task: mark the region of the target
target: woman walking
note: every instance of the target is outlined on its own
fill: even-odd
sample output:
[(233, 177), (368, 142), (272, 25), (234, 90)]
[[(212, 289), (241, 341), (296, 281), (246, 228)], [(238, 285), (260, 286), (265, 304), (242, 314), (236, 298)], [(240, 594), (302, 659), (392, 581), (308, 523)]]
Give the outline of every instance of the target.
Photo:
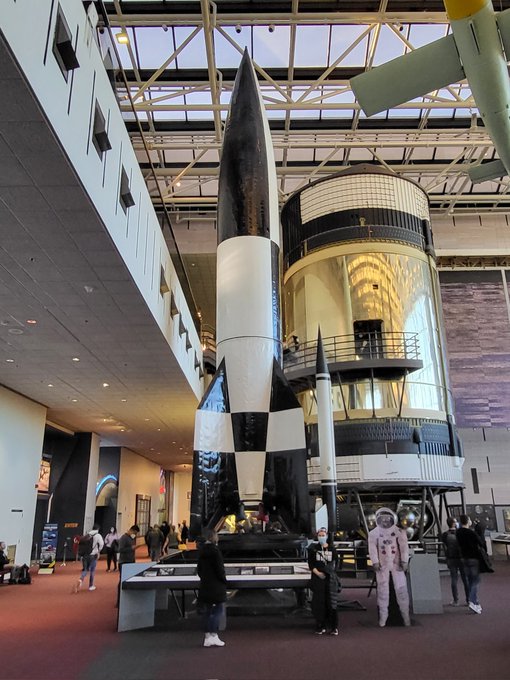
[(107, 572), (111, 571), (111, 565), (113, 561), (114, 568), (113, 571), (117, 570), (117, 554), (119, 547), (119, 536), (117, 532), (116, 527), (111, 527), (109, 532), (106, 535), (104, 539), (104, 544), (106, 549), (107, 561)]

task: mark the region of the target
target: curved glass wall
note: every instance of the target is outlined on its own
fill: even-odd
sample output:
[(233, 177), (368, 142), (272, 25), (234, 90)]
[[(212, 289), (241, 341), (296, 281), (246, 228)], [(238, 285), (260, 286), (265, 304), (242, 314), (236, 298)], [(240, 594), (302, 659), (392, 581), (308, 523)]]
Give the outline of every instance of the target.
[[(369, 380), (344, 385), (335, 387), (333, 395), (337, 419), (346, 410), (350, 417), (370, 417), (375, 410), (377, 416), (394, 416), (402, 406), (402, 417), (444, 417), (447, 410), (442, 365), (443, 359), (440, 341), (440, 328), (433, 296), (432, 276), (436, 275), (427, 257), (417, 249), (399, 244), (369, 244), (350, 244), (329, 248), (305, 258), (287, 272), (284, 288), (287, 338), (295, 334), (303, 342), (316, 340), (319, 324), (323, 338), (353, 334), (356, 322), (378, 320), (382, 333), (416, 333), (418, 337), (419, 357), (423, 363), (422, 368), (399, 380), (375, 380), (373, 391)], [(307, 392), (302, 392), (301, 401), (306, 415), (313, 418), (315, 411), (313, 400)]]

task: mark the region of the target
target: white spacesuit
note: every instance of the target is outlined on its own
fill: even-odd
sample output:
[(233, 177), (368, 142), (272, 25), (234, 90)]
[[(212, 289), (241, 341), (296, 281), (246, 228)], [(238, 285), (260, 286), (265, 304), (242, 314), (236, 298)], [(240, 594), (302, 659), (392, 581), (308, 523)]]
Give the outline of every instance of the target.
[(409, 598), (405, 573), (407, 569), (409, 557), (408, 544), (406, 532), (396, 525), (397, 518), (394, 512), (387, 508), (379, 508), (376, 513), (376, 527), (369, 532), (368, 540), (369, 554), (377, 577), (377, 599), (379, 611), (379, 623), (381, 627), (385, 626), (388, 617), (390, 572), (392, 576), (396, 597), (405, 626), (410, 626), (409, 603)]

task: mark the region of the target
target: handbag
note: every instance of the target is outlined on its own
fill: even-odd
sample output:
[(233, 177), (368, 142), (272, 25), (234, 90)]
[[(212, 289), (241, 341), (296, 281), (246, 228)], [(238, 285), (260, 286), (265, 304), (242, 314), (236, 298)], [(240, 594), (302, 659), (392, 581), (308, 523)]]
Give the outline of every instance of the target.
[(225, 631), (227, 626), (226, 606), (223, 602), (223, 605), (219, 620), (219, 630), (220, 632)]
[(479, 569), (480, 573), (494, 573), (494, 569), (493, 569), (491, 560), (485, 549), (481, 545), (478, 548), (478, 555)]

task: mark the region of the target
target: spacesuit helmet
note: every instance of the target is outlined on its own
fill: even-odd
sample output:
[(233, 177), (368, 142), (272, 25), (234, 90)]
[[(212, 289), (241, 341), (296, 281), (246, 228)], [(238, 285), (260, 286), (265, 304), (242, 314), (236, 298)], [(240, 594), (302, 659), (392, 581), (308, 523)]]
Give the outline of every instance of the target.
[(397, 521), (397, 517), (395, 513), (391, 509), (384, 507), (377, 509), (375, 514), (376, 520), (376, 524), (381, 528), (390, 528), (396, 525)]

